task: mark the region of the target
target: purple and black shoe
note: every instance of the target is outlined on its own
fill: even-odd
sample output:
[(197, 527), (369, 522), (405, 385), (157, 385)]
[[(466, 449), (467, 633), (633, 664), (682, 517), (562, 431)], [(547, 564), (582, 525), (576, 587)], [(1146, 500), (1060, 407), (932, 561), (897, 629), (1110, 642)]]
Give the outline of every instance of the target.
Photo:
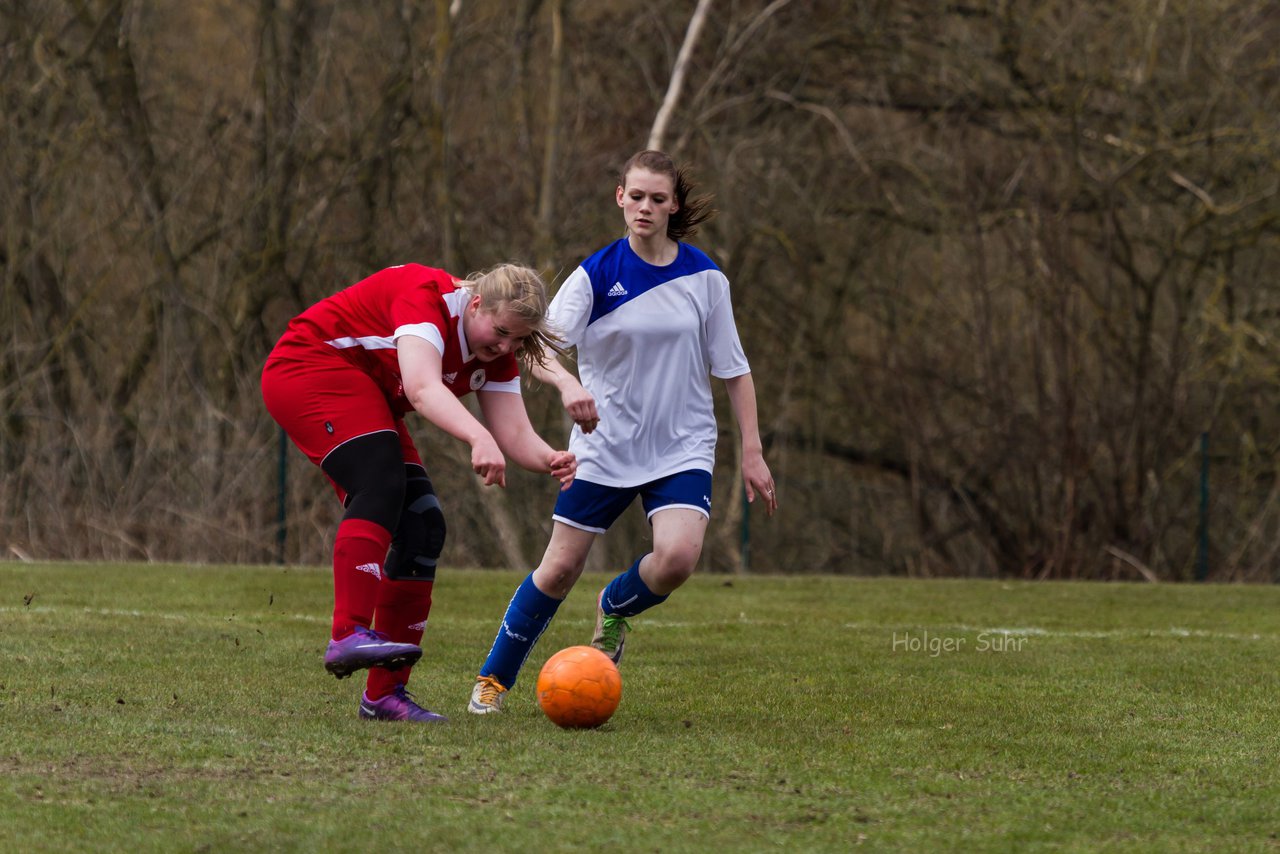
[(376, 666), (394, 669), (410, 666), (418, 661), (422, 654), (421, 648), (413, 644), (392, 642), (385, 635), (363, 627), (357, 627), (352, 634), (340, 640), (330, 640), (324, 658), (325, 669), (339, 679), (346, 678), (357, 670)]
[(414, 701), (404, 685), (398, 685), (393, 693), (375, 701), (369, 700), (367, 695), (362, 696), (359, 711), (360, 718), (374, 720), (404, 721), (430, 723), (446, 722), (446, 717), (423, 708)]

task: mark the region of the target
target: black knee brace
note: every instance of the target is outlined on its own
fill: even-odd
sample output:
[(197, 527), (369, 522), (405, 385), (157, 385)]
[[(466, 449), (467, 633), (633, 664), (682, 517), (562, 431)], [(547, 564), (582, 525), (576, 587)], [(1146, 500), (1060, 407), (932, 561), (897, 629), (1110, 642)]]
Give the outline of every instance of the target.
[(396, 580), (434, 581), (438, 559), (443, 549), (446, 536), (446, 526), (441, 506), (426, 471), (419, 466), (405, 464), (406, 486), (403, 507), (384, 569), (387, 577)]
[(395, 531), (405, 497), (405, 481), (406, 469), (397, 432), (386, 430), (355, 438), (334, 449), (322, 462), (322, 470), (347, 493), (345, 518), (358, 518), (376, 523), (391, 531)]

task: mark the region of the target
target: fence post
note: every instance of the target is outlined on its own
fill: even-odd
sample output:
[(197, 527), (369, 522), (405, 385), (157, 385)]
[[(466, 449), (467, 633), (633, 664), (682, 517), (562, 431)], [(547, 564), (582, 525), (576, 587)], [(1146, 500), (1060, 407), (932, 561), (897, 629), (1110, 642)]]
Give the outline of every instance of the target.
[(286, 500), (287, 496), (287, 460), (288, 440), (285, 432), (282, 427), (279, 432), (278, 449), (278, 491), (276, 541), (277, 551), (276, 560), (277, 564), (284, 564), (287, 526)]
[(1208, 557), (1209, 539), (1209, 432), (1201, 432), (1200, 439), (1201, 470), (1200, 485), (1199, 534), (1196, 574), (1197, 581), (1204, 581), (1208, 578), (1209, 570), (1209, 561)]

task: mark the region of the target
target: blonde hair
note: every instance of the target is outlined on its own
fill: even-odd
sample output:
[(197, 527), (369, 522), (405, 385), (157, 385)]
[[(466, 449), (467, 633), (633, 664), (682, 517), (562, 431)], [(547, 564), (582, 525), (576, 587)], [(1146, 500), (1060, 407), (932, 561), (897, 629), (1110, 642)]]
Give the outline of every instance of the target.
[(539, 274), (532, 269), (518, 264), (504, 263), (486, 270), (472, 273), (460, 284), (473, 294), (481, 298), (481, 309), (491, 314), (510, 312), (531, 330), (515, 355), (526, 368), (544, 362), (548, 348), (558, 354), (564, 355), (563, 340), (554, 330), (547, 318), (549, 302), (546, 286)]

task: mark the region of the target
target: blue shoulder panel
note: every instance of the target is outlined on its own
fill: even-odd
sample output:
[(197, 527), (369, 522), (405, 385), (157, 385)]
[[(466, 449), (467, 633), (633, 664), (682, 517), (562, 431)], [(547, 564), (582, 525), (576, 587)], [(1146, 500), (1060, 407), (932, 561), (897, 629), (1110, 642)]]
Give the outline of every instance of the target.
[(625, 237), (603, 248), (584, 261), (582, 265), (590, 280), (593, 292), (593, 305), (588, 324), (592, 323), (630, 301), (669, 281), (717, 267), (706, 254), (694, 247), (680, 242), (676, 260), (667, 266), (656, 267), (639, 258), (630, 247)]

